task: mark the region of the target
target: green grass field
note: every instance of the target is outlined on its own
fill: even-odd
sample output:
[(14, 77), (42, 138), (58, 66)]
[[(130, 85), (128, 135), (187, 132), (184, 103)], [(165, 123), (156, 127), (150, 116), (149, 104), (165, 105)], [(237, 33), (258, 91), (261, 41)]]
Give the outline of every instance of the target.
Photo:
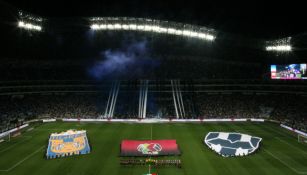
[[(307, 174), (307, 149), (306, 145), (297, 142), (297, 138), (287, 131), (272, 123), (215, 123), (193, 124), (189, 123), (185, 124), (134, 124), (116, 123), (112, 124), (106, 123), (67, 123), (59, 122), (35, 126), (33, 130), (24, 133), (8, 142), (0, 143), (0, 175), (66, 175), (142, 175), (148, 171), (148, 167), (135, 166), (133, 167), (121, 167), (119, 161), (120, 143), (122, 139), (150, 139), (151, 135), (153, 139), (176, 139), (182, 153), (180, 157), (183, 163), (181, 169), (173, 167), (160, 168), (155, 170), (159, 175), (213, 175), (217, 174), (226, 175), (274, 175)], [(226, 158), (219, 156), (204, 145), (203, 141), (204, 137), (209, 131), (228, 131), (245, 133), (263, 138), (262, 145), (259, 151), (255, 154), (246, 157), (234, 158)], [(83, 129), (87, 130), (90, 143), (92, 147), (92, 152), (86, 155), (47, 160), (44, 158), (50, 133), (64, 131), (68, 129)]]

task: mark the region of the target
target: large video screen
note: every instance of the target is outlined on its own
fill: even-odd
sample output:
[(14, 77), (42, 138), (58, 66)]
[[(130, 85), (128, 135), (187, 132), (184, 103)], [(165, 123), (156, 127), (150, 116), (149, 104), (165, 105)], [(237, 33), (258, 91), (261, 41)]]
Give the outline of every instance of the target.
[(306, 70), (306, 64), (291, 64), (287, 65), (271, 65), (271, 79), (307, 79)]

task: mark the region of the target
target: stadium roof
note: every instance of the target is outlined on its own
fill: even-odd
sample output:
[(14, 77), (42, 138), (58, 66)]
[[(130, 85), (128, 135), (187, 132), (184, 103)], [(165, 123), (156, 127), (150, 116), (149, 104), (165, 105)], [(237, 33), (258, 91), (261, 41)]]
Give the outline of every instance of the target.
[(172, 21), (200, 25), (218, 30), (224, 32), (243, 35), (248, 37), (269, 39), (286, 37), (298, 34), (307, 31), (307, 27), (303, 23), (305, 15), (303, 1), (294, 3), (280, 3), (255, 2), (245, 1), (244, 3), (232, 1), (222, 3), (213, 1), (206, 2), (188, 1), (153, 1), (131, 0), (122, 2), (113, 0), (101, 1), (72, 1), (63, 3), (63, 1), (40, 1), (36, 0), (20, 1), (5, 1), (13, 6), (44, 17), (51, 18), (89, 17), (98, 16), (117, 16), (138, 17)]

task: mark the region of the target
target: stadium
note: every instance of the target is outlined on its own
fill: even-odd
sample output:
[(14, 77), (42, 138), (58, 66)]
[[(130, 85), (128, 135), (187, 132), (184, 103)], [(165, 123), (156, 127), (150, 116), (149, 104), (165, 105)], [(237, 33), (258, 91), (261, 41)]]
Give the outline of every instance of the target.
[(20, 175), (24, 174), (39, 175), (69, 175), (73, 174), (96, 175), (201, 175), (205, 174), (254, 175), (258, 174), (301, 175), (307, 174), (307, 33), (307, 29), (303, 22), (306, 15), (303, 4), (282, 4), (266, 5), (259, 3), (241, 4), (233, 2), (226, 4), (211, 2), (202, 3), (177, 1), (173, 2), (162, 1), (148, 2), (133, 0), (124, 2), (114, 1), (83, 2), (29, 1), (12, 1), (0, 0), (0, 36), (2, 43), (0, 57), (0, 175)]

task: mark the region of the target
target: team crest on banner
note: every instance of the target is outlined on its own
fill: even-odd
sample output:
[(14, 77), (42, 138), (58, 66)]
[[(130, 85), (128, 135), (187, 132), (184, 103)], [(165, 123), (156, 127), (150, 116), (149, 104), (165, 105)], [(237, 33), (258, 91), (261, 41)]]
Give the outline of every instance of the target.
[(140, 144), (137, 148), (138, 151), (145, 155), (155, 155), (160, 154), (158, 153), (162, 150), (162, 146), (160, 144), (156, 143), (143, 143), (145, 144)]
[(178, 146), (176, 142), (176, 140), (122, 140), (120, 147), (121, 150), (120, 153), (121, 156), (141, 156), (145, 157), (150, 156), (174, 155), (180, 155), (180, 151)]
[(225, 157), (234, 156), (245, 156), (250, 154), (256, 151), (259, 147), (259, 145), (262, 139), (258, 137), (251, 136), (246, 134), (237, 133), (217, 132), (209, 132), (206, 136), (204, 141), (207, 146), (214, 151), (220, 155)]
[(49, 138), (49, 141), (46, 156), (49, 159), (68, 156), (75, 155), (86, 154), (90, 153), (90, 148), (85, 130), (78, 131), (76, 130), (67, 130), (69, 131), (58, 133), (52, 133)]

